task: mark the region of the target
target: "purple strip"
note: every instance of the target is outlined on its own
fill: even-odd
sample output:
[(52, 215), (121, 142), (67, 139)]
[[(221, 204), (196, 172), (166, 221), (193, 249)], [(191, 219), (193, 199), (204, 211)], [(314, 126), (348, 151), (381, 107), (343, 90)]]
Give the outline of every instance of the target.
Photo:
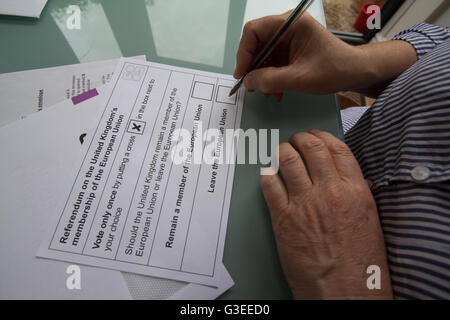
[(86, 92), (74, 97), (72, 97), (72, 101), (74, 105), (76, 105), (89, 99), (98, 95), (99, 95), (98, 91), (94, 88)]

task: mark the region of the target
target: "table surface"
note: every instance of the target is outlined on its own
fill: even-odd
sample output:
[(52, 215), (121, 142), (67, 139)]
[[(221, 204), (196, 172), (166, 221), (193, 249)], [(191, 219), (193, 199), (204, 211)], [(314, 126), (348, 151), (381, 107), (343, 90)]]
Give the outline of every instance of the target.
[[(145, 54), (149, 61), (214, 72), (233, 74), (236, 54), (244, 22), (266, 15), (281, 13), (296, 6), (299, 1), (287, 0), (193, 0), (189, 1), (181, 0), (50, 0), (39, 19), (0, 16), (0, 73), (17, 71)], [(269, 213), (263, 198), (259, 182), (259, 165), (237, 165), (235, 175), (224, 257), (224, 263), (235, 282), (235, 286), (221, 297), (225, 299), (285, 299), (291, 296), (280, 266), (272, 231)], [(241, 129), (280, 129), (280, 141), (286, 141), (293, 134), (313, 128), (322, 129), (342, 138), (340, 115), (334, 94), (319, 96), (288, 92), (280, 104), (271, 99), (265, 99), (260, 93), (246, 94)], [(67, 10), (70, 5), (78, 5), (81, 10), (81, 30), (71, 30), (66, 26), (70, 14)], [(325, 25), (322, 1), (316, 0), (309, 10), (318, 21)]]

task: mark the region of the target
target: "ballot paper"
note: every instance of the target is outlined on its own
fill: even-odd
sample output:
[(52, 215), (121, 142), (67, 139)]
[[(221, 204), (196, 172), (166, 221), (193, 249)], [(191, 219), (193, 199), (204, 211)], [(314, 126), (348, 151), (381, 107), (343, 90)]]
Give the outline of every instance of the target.
[(183, 128), (192, 133), (191, 142), (192, 149), (204, 146), (200, 126), (221, 130), (234, 129), (239, 125), (243, 106), (244, 92), (243, 88), (231, 99), (228, 94), (235, 81), (231, 76), (205, 72), (128, 59), (121, 59), (114, 74), (110, 91), (89, 140), (83, 145), (83, 150), (70, 192), (38, 252), (38, 256), (48, 258), (113, 269), (217, 287), (221, 279), (221, 267), (235, 165), (225, 164), (197, 164), (187, 161), (181, 164), (174, 164), (171, 157), (176, 129)]
[(35, 254), (52, 215), (58, 214), (57, 208), (63, 206), (71, 185), (67, 172), (77, 166), (76, 160), (81, 150), (81, 144), (91, 126), (92, 116), (98, 113), (102, 107), (101, 95), (104, 88), (100, 87), (92, 93), (70, 100), (66, 100), (41, 112), (33, 114), (25, 119), (0, 128), (0, 142), (4, 156), (0, 161), (0, 195), (0, 244), (0, 254), (3, 258), (0, 262), (0, 299), (168, 299), (215, 299), (234, 284), (225, 267), (221, 265), (221, 280), (218, 288), (130, 274), (112, 270), (81, 266), (81, 290), (71, 290), (67, 288), (66, 282), (69, 275), (66, 273), (69, 263), (36, 258)]
[[(9, 73), (4, 74), (0, 74), (0, 127), (13, 121), (23, 118), (28, 115), (58, 103), (65, 99), (68, 99), (100, 86), (106, 83), (110, 80), (119, 60), (115, 59), (113, 60), (97, 61), (88, 63), (68, 65)], [(146, 57), (142, 55), (133, 58), (145, 61)]]
[(0, 0), (0, 14), (9, 15), (25, 16), (28, 17), (39, 18), (41, 13), (47, 2), (47, 0)]

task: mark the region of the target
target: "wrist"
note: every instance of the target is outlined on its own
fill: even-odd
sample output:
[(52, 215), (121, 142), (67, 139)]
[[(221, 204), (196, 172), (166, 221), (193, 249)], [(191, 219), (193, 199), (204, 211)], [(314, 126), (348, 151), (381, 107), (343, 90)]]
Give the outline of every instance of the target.
[(377, 83), (381, 83), (385, 77), (382, 72), (377, 62), (373, 60), (372, 54), (370, 46), (361, 45), (352, 47), (352, 55), (351, 57), (353, 73), (352, 76), (352, 83), (344, 91), (354, 91), (359, 92), (372, 87), (376, 86)]
[(336, 85), (335, 92), (340, 91), (357, 91), (361, 89), (366, 88), (374, 83), (378, 82), (381, 77), (378, 67), (368, 62), (371, 61), (368, 48), (361, 46), (353, 46), (341, 42), (340, 49), (334, 64), (334, 69), (333, 73), (338, 77), (333, 80)]
[(354, 52), (355, 70), (359, 70), (359, 74), (355, 78), (355, 82), (353, 88), (348, 89), (376, 97), (381, 91), (385, 89), (388, 84), (394, 80), (417, 61), (417, 55), (413, 46), (404, 41), (395, 40), (358, 46), (354, 47)]
[(367, 268), (362, 266), (350, 266), (338, 269), (330, 270), (319, 277), (309, 277), (291, 287), (293, 298), (301, 300), (389, 300), (393, 298), (389, 272), (387, 264), (382, 264), (380, 271), (379, 288), (370, 289), (368, 285), (368, 280), (371, 274), (367, 274)]

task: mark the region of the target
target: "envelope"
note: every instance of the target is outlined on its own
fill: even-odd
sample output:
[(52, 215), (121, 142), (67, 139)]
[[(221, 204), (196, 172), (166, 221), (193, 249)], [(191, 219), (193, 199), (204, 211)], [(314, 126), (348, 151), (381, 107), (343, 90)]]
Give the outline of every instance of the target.
[[(108, 82), (111, 78), (119, 59), (97, 61), (86, 63), (67, 65), (0, 74), (0, 127), (16, 120), (24, 118), (30, 114), (52, 106), (64, 100), (81, 94), (89, 90), (100, 86)], [(133, 58), (145, 61), (146, 59), (145, 55), (140, 55)]]

